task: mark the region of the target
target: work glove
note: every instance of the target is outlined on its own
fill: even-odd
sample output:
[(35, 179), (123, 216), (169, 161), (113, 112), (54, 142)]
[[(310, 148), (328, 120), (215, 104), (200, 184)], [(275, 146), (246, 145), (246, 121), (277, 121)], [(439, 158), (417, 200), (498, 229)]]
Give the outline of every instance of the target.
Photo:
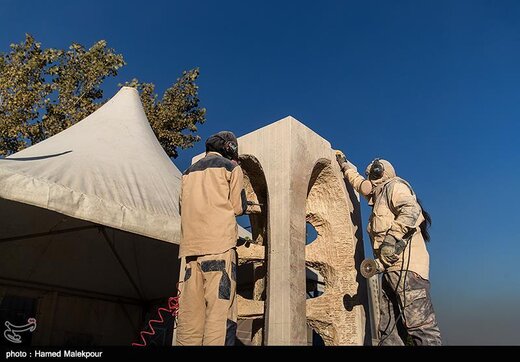
[(342, 172), (346, 171), (349, 167), (350, 167), (348, 163), (345, 155), (342, 151), (338, 150), (335, 151), (336, 159), (340, 167)]
[(258, 214), (262, 212), (261, 206), (262, 208), (263, 204), (257, 203), (253, 202), (255, 201), (248, 200), (247, 202), (247, 206), (245, 214), (248, 215), (254, 214)]
[(396, 238), (391, 235), (387, 234), (385, 237), (383, 242), (380, 247), (380, 260), (387, 266), (395, 264), (399, 259), (397, 251), (399, 250), (401, 253), (404, 248), (402, 245), (403, 241), (397, 247), (398, 242)]

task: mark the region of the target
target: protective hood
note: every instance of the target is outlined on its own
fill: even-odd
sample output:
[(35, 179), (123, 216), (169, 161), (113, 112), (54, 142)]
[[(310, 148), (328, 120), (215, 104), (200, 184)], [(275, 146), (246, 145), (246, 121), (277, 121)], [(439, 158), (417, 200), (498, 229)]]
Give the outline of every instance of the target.
[[(394, 168), (389, 161), (383, 159), (379, 159), (379, 162), (383, 165), (384, 169), (383, 175), (380, 179), (374, 180), (370, 180), (373, 187), (373, 192), (371, 197), (369, 198), (368, 203), (370, 205), (374, 205), (374, 201), (381, 192), (385, 184), (389, 181), (396, 177), (396, 173)], [(371, 162), (367, 167), (364, 174), (368, 175), (372, 166), (373, 162)]]

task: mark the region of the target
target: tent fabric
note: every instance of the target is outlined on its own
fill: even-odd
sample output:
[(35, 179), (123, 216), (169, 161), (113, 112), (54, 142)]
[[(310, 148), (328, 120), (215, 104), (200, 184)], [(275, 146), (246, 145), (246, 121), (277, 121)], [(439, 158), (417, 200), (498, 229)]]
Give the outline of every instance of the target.
[(96, 111), (78, 123), (50, 138), (10, 156), (0, 161), (0, 197), (6, 199), (40, 207), (80, 219), (179, 245), (180, 233), (180, 219), (178, 202), (181, 182), (181, 173), (168, 157), (157, 140), (144, 112), (137, 90), (129, 87), (123, 87), (114, 97)]
[(56, 290), (83, 295), (93, 293), (98, 297), (119, 298), (128, 298), (133, 301), (140, 300), (152, 300), (176, 295), (176, 286), (180, 265), (177, 245), (66, 216), (56, 212), (17, 202), (0, 199), (0, 226), (2, 239), (17, 237), (16, 241), (0, 241), (0, 300), (3, 286), (10, 285)]
[[(92, 114), (71, 127), (52, 137), (0, 161), (0, 256), (0, 295), (6, 286), (25, 287), (48, 290), (67, 290), (75, 295), (91, 294), (105, 298), (128, 298), (133, 301), (152, 300), (175, 295), (180, 265), (178, 253), (180, 238), (180, 217), (178, 203), (181, 185), (181, 173), (168, 157), (157, 140), (146, 117), (136, 90), (125, 86), (114, 97)], [(238, 228), (241, 236), (252, 236), (248, 231)]]

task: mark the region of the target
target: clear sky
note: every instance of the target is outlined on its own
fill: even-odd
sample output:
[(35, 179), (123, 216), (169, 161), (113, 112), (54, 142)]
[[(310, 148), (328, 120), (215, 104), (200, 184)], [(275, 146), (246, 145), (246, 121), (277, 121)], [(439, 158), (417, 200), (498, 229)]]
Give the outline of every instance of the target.
[[(344, 151), (352, 162), (362, 169), (376, 156), (391, 160), (399, 175), (410, 182), (432, 216), (430, 252), (433, 302), (446, 344), (520, 344), (520, 278), (517, 264), (520, 256), (519, 195), (520, 163), (518, 141), (520, 106), (520, 1), (440, 0), (424, 1), (129, 1), (36, 1), (0, 0), (0, 51), (7, 51), (10, 43), (22, 42), (27, 31), (46, 47), (66, 48), (73, 41), (89, 47), (102, 38), (128, 61), (116, 80), (106, 82), (105, 97), (111, 97), (117, 90), (117, 84), (133, 78), (155, 83), (161, 92), (172, 84), (185, 68), (200, 67), (201, 73), (199, 80), (201, 104), (207, 108), (207, 123), (199, 128), (202, 139), (221, 129), (233, 130), (238, 137), (290, 114)], [(182, 153), (175, 162), (182, 171), (189, 165), (191, 157), (204, 150), (202, 143)], [(367, 220), (369, 209), (363, 200), (363, 222)]]

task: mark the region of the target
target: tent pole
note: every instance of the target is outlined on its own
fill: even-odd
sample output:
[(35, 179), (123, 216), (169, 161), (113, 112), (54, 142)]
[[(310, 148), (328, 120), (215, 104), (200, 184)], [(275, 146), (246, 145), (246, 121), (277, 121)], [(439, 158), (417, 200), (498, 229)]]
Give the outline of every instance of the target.
[(2, 291), (4, 286), (9, 287), (25, 288), (35, 290), (39, 290), (47, 292), (52, 291), (56, 291), (61, 294), (78, 297), (99, 300), (116, 303), (123, 303), (138, 306), (142, 305), (142, 301), (136, 298), (114, 295), (101, 292), (91, 291), (83, 289), (73, 288), (39, 282), (33, 281), (26, 281), (10, 278), (0, 276), (0, 292)]
[(96, 225), (88, 225), (90, 226), (85, 226), (67, 229), (57, 230), (39, 233), (23, 235), (19, 236), (11, 237), (0, 239), (0, 242), (6, 242), (26, 239), (35, 238), (46, 236), (66, 233), (79, 231), (97, 228), (100, 226)]
[(104, 226), (99, 226), (99, 228), (104, 237), (105, 241), (106, 241), (115, 257), (125, 273), (128, 279), (139, 296), (142, 301), (146, 300), (135, 282), (127, 268), (125, 266), (122, 260), (119, 256), (112, 243), (111, 242), (109, 237)]

